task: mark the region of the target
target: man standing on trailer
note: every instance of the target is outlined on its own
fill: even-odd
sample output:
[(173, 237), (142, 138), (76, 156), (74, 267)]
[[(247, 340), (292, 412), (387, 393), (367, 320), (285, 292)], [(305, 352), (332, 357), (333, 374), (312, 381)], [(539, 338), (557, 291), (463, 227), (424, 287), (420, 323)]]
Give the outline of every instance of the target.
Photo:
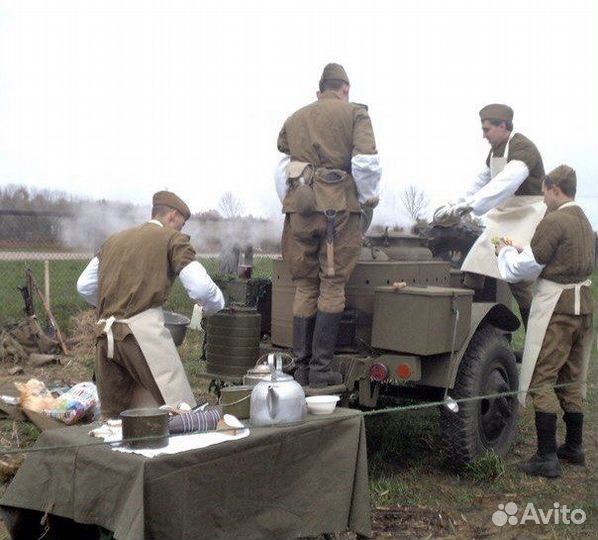
[(377, 205), (381, 172), (371, 123), (366, 106), (349, 102), (349, 79), (342, 65), (330, 63), (323, 69), (316, 101), (298, 110), (285, 121), (278, 138), (278, 148), (284, 155), (276, 171), (276, 187), (286, 215), (282, 239), (282, 253), (296, 288), (293, 306), (293, 347), (297, 365), (295, 377), (301, 385), (322, 386), (342, 384), (342, 375), (331, 368), (340, 323), (345, 304), (345, 285), (358, 261), (361, 241), (361, 206), (372, 208)]

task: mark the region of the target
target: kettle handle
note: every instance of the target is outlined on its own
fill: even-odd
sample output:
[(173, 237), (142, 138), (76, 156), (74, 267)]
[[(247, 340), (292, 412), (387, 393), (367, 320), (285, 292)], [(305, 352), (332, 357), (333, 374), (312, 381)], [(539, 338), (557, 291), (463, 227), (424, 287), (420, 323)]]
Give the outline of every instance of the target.
[(266, 400), (268, 411), (268, 413), (271, 419), (274, 420), (278, 412), (278, 396), (273, 386), (269, 385)]

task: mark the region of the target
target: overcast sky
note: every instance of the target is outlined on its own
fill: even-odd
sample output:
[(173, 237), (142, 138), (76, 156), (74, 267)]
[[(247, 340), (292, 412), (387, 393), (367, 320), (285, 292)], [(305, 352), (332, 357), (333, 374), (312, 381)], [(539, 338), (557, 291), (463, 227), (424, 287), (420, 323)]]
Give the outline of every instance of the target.
[[(481, 167), (489, 146), (481, 137), (478, 110), (489, 102), (509, 103), (515, 110), (515, 128), (536, 142), (548, 171), (562, 162), (577, 168), (581, 197), (598, 196), (598, 31), (596, 2), (500, 1), (311, 1), (148, 1), (104, 0), (0, 1), (0, 182), (63, 190), (91, 197), (147, 203), (154, 191), (167, 187), (184, 197), (194, 212), (217, 207), (221, 193), (232, 190), (252, 213), (266, 215), (281, 211), (273, 186), (272, 171), (278, 159), (276, 136), (287, 115), (314, 99), (321, 70), (329, 60), (343, 63), (351, 80), (351, 100), (368, 104), (382, 161), (385, 202), (381, 211), (391, 211), (402, 188), (412, 182), (426, 191), (434, 206), (456, 195)], [(590, 214), (595, 227), (598, 221), (595, 198)]]

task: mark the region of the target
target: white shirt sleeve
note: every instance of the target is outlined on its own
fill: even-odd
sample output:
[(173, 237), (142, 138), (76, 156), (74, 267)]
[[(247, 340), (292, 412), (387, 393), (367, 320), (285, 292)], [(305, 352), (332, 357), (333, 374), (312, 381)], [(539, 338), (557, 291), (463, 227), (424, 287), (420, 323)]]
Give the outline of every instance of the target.
[(208, 316), (223, 309), (225, 302), (221, 291), (208, 275), (204, 267), (197, 261), (192, 261), (180, 271), (179, 277), (189, 297), (202, 306), (204, 314)]
[(286, 154), (282, 154), (283, 157), (280, 160), (275, 170), (274, 177), (276, 190), (281, 203), (283, 203), (285, 197), (288, 189), (287, 180), (287, 169), (290, 162), (290, 156)]
[(368, 155), (358, 154), (351, 159), (351, 172), (356, 184), (359, 202), (363, 203), (372, 198), (379, 197), (382, 168), (380, 165), (378, 154), (372, 154)]
[(498, 257), (498, 265), (500, 274), (503, 279), (510, 283), (514, 283), (522, 281), (534, 281), (538, 278), (545, 266), (538, 263), (535, 259), (530, 246), (526, 246), (520, 254), (516, 249), (510, 245), (500, 250)]
[(468, 197), (476, 193), (487, 184), (491, 179), (491, 175), (490, 168), (484, 164), (484, 168), (478, 175), (474, 181), (465, 192), (465, 197)]
[(99, 260), (96, 256), (89, 263), (77, 280), (77, 290), (87, 303), (97, 307), (98, 278)]
[(477, 215), (482, 215), (503, 202), (515, 193), (518, 188), (529, 175), (529, 171), (525, 163), (519, 160), (512, 160), (507, 163), (504, 169), (486, 184), (477, 191), (466, 198), (466, 204), (473, 209), (473, 213)]

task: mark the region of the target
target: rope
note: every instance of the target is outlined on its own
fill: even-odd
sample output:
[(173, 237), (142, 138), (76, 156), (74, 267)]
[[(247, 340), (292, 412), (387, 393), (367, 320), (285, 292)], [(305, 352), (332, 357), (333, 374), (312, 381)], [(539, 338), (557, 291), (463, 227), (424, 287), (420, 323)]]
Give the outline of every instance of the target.
[[(487, 399), (519, 395), (521, 393), (526, 393), (549, 389), (553, 389), (586, 384), (591, 388), (596, 388), (596, 383), (578, 382), (565, 383), (554, 385), (546, 385), (538, 386), (525, 390), (519, 390), (488, 394), (470, 397), (431, 402), (422, 403), (411, 405), (392, 407), (376, 410), (362, 412), (362, 416), (370, 416), (438, 407), (454, 403), (464, 403)], [(116, 441), (100, 441), (82, 444), (45, 447), (10, 448), (0, 447), (0, 454), (8, 455), (17, 454), (23, 454), (66, 449), (73, 449), (97, 446), (107, 446), (120, 445), (124, 443), (132, 441), (155, 440), (155, 437), (137, 437)], [(231, 429), (213, 430), (208, 432), (229, 432), (236, 431), (240, 428), (229, 428)], [(247, 396), (237, 401), (226, 405), (230, 405), (242, 402), (251, 396)], [(179, 436), (184, 434), (170, 436)]]

